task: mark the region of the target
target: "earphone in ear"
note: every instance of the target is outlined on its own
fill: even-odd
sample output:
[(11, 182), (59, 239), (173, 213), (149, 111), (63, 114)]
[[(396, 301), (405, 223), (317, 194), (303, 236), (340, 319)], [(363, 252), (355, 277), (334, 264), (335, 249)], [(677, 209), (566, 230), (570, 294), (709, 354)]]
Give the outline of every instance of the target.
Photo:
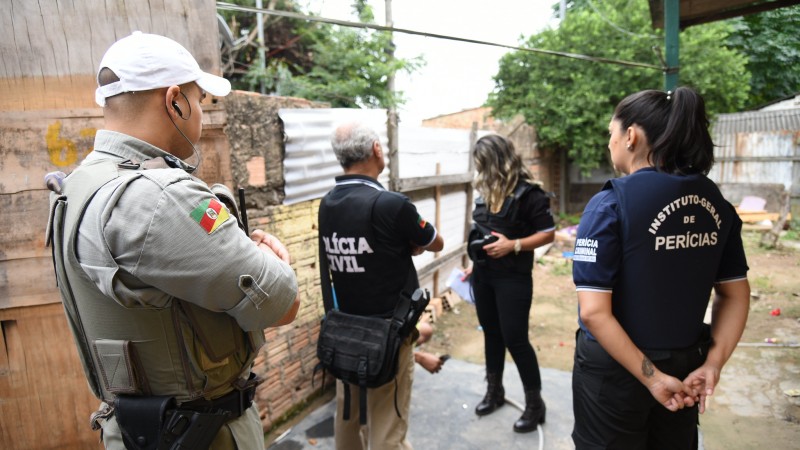
[(173, 107), (176, 113), (179, 117), (183, 118), (183, 116), (182, 112), (179, 107), (176, 101), (173, 101), (172, 103), (172, 107)]

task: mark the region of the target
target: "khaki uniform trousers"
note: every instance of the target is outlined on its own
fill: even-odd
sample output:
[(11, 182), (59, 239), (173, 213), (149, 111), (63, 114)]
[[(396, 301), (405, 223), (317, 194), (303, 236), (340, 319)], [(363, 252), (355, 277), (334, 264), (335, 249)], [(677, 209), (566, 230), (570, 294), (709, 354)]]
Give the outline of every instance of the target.
[[(381, 387), (367, 390), (367, 424), (362, 427), (359, 421), (359, 387), (350, 386), (350, 419), (346, 421), (342, 419), (344, 400), (344, 390), (343, 383), (337, 380), (337, 409), (335, 417), (335, 442), (337, 450), (413, 450), (406, 437), (409, 421), (410, 402), (414, 371), (414, 340), (412, 336), (401, 346), (398, 358), (397, 382), (392, 381)], [(395, 407), (395, 390), (397, 390), (397, 409), (402, 417), (398, 417)]]

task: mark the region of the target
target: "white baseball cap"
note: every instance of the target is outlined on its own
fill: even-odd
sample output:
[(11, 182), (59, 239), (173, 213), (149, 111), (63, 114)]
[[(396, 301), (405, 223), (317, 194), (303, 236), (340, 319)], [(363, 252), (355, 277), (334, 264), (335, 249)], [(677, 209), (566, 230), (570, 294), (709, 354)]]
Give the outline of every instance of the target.
[(98, 72), (104, 68), (111, 69), (120, 81), (97, 87), (95, 95), (96, 104), (104, 107), (106, 98), (126, 92), (142, 91), (184, 84), (194, 81), (205, 91), (215, 96), (225, 96), (231, 91), (231, 85), (228, 80), (202, 71), (194, 57), (181, 45), (173, 40), (163, 36), (135, 31), (130, 35), (115, 42), (106, 52), (101, 61)]

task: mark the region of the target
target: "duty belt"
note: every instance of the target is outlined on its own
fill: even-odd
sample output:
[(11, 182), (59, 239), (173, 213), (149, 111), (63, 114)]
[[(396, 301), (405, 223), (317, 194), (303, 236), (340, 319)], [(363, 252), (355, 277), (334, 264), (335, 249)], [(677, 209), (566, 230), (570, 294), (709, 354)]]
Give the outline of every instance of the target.
[(257, 386), (261, 381), (256, 378), (255, 374), (251, 373), (249, 379), (240, 386), (236, 386), (234, 390), (218, 398), (211, 400), (207, 400), (203, 398), (180, 404), (179, 409), (185, 409), (205, 413), (215, 412), (221, 410), (226, 411), (230, 413), (229, 419), (234, 419), (240, 417), (252, 404)]

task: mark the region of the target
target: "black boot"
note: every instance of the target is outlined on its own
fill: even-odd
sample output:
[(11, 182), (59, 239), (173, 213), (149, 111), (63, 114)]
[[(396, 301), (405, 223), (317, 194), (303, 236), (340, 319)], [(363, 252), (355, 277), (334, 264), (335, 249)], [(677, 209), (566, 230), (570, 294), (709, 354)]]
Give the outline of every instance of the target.
[(504, 396), (505, 393), (502, 384), (502, 373), (487, 373), (486, 379), (488, 384), (487, 392), (484, 398), (475, 409), (475, 413), (479, 416), (487, 415), (493, 412), (498, 408), (503, 405), (505, 401)]
[(525, 409), (521, 417), (514, 424), (513, 428), (515, 432), (524, 433), (536, 430), (538, 425), (545, 422), (546, 407), (541, 395), (540, 390), (537, 389), (533, 390), (525, 390), (525, 396), (526, 404)]

